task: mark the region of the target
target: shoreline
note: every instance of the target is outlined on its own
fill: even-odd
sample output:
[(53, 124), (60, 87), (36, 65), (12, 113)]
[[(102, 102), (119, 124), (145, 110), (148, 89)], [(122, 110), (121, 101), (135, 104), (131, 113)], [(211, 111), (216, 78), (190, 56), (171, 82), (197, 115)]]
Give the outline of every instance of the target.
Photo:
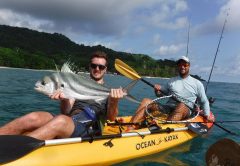
[[(34, 69), (22, 68), (8, 67), (4, 66), (0, 66), (0, 69), (18, 69), (23, 70), (38, 71), (43, 71), (56, 72), (56, 70), (44, 69)], [(148, 76), (144, 76), (142, 77), (149, 78), (156, 78), (165, 79), (169, 79), (171, 78), (163, 77), (158, 77)], [(116, 75), (113, 73), (105, 73), (108, 75)], [(88, 72), (78, 72), (81, 73), (90, 73)]]
[(165, 77), (159, 77), (147, 76), (143, 76), (141, 77), (148, 78), (158, 78), (165, 79), (169, 79), (171, 78)]
[(24, 70), (37, 71), (49, 71), (53, 72), (57, 70), (43, 69), (34, 69), (22, 68), (8, 67), (4, 66), (0, 66), (0, 69), (19, 69)]

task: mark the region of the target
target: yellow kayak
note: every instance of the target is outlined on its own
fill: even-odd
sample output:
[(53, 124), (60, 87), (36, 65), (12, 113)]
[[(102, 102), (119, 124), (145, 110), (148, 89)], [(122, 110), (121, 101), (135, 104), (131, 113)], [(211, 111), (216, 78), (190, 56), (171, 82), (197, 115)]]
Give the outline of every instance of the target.
[[(103, 135), (101, 136), (81, 138), (73, 138), (49, 140), (44, 141), (25, 136), (0, 136), (0, 144), (3, 144), (4, 140), (9, 145), (1, 145), (0, 154), (0, 164), (7, 166), (55, 166), (100, 165), (108, 165), (155, 153), (171, 148), (190, 140), (197, 136), (196, 131), (204, 130), (201, 127), (199, 128), (194, 125), (192, 127), (186, 126), (186, 123), (168, 124), (158, 124), (159, 127), (150, 129), (148, 128), (143, 128), (126, 133), (124, 127), (121, 133), (118, 126), (107, 125), (104, 129)], [(199, 122), (203, 122), (203, 117), (199, 116), (192, 121)], [(210, 129), (213, 123), (204, 123), (205, 128)], [(8, 146), (12, 146), (12, 150), (8, 150)], [(3, 150), (1, 146), (5, 146), (7, 148)], [(123, 117), (123, 119), (128, 119), (131, 117)], [(203, 124), (203, 123), (193, 123), (190, 124)], [(193, 127), (194, 130), (189, 129)]]

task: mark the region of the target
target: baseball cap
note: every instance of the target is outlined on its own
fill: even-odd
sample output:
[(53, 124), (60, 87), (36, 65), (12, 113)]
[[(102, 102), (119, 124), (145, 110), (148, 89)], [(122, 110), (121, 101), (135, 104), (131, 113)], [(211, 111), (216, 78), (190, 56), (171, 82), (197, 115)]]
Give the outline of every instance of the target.
[(181, 56), (178, 60), (177, 62), (178, 64), (180, 60), (182, 60), (188, 63), (190, 63), (190, 62), (189, 58), (185, 56)]

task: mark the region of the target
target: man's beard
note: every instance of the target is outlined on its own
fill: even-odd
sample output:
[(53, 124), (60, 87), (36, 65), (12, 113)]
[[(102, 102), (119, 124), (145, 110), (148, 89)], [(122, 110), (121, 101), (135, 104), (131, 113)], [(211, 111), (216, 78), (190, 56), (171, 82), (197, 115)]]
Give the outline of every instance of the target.
[(98, 81), (104, 78), (102, 77), (104, 76), (98, 77), (97, 78), (95, 77), (91, 74), (90, 73), (91, 79), (92, 79), (96, 81)]

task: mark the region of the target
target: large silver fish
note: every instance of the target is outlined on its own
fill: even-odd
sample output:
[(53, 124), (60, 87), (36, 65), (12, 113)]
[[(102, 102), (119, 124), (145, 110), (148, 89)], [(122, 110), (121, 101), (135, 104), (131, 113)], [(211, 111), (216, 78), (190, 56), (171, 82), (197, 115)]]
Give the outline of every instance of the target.
[[(45, 77), (41, 80), (36, 82), (35, 86), (35, 90), (42, 93), (46, 95), (51, 95), (57, 91), (55, 90), (61, 90), (66, 98), (72, 98), (82, 100), (93, 100), (99, 103), (100, 102), (108, 97), (110, 92), (110, 89), (83, 75), (76, 74), (69, 68), (69, 64), (65, 63), (62, 68), (60, 72), (57, 72)], [(131, 101), (139, 103), (139, 101), (138, 101), (128, 94), (128, 91), (136, 84), (137, 80), (136, 80), (132, 82), (127, 86), (128, 87), (123, 88), (125, 98)]]

